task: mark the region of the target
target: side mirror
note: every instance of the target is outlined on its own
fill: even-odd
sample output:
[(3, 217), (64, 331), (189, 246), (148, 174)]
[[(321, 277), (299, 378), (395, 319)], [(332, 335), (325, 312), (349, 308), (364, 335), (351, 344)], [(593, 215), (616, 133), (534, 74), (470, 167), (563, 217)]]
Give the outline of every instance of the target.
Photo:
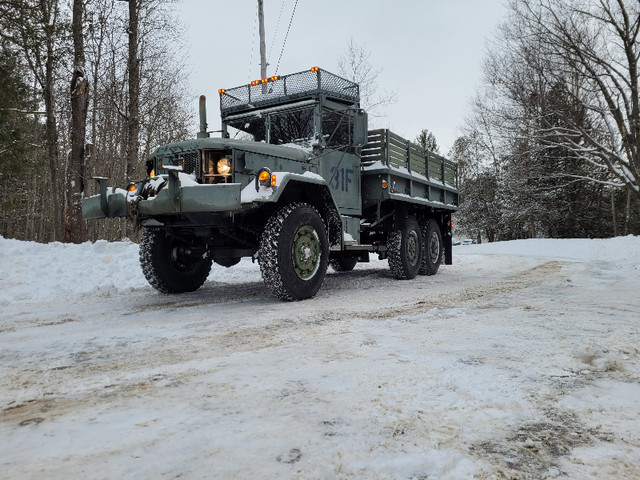
[(353, 146), (357, 148), (363, 147), (367, 144), (368, 138), (368, 116), (365, 110), (359, 109), (354, 112), (354, 135)]

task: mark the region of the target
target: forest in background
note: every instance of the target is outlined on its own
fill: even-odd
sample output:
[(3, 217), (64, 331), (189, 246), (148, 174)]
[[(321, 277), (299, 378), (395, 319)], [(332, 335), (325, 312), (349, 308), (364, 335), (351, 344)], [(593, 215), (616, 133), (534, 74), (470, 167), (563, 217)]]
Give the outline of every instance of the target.
[(478, 241), (491, 241), (541, 237), (561, 238), (606, 237), (640, 233), (640, 108), (638, 90), (640, 3), (636, 0), (509, 0), (507, 15), (488, 46), (483, 66), (483, 77), (464, 127), (464, 134), (457, 139), (449, 155), (458, 164), (462, 199), (461, 209), (456, 215), (458, 231)]
[[(158, 145), (188, 138), (193, 117), (192, 98), (187, 86), (189, 68), (181, 62), (175, 41), (182, 33), (173, 13), (177, 2), (164, 0), (96, 0), (67, 2), (58, 0), (0, 0), (0, 236), (26, 240), (79, 242), (101, 238), (116, 240), (133, 235), (131, 228), (123, 218), (88, 222), (82, 221), (78, 208), (82, 196), (97, 193), (91, 176), (109, 176), (114, 185), (126, 185), (128, 181), (144, 177), (144, 158)], [(74, 138), (83, 127), (85, 131), (80, 152), (74, 151)], [(76, 99), (85, 112), (84, 121), (73, 109)], [(78, 40), (82, 43), (79, 56)]]
[[(455, 218), (457, 232), (486, 242), (531, 237), (604, 237), (640, 233), (640, 109), (638, 93), (640, 2), (631, 0), (529, 0), (508, 0), (508, 14), (486, 49), (483, 77), (461, 134), (448, 156), (457, 163), (463, 203)], [(172, 9), (179, 7), (179, 0), (0, 0), (0, 236), (26, 240), (79, 242), (101, 238), (116, 240), (135, 235), (130, 225), (122, 218), (83, 222), (79, 209), (81, 197), (96, 193), (91, 176), (110, 176), (110, 184), (121, 186), (144, 176), (144, 160), (155, 146), (191, 137), (194, 97), (188, 89), (189, 66), (182, 64), (178, 51), (182, 33)], [(438, 145), (426, 129), (416, 141)], [(349, 71), (343, 56), (338, 63), (341, 70)], [(359, 71), (360, 80), (371, 80), (365, 71)], [(354, 50), (363, 53), (352, 41), (347, 51)]]

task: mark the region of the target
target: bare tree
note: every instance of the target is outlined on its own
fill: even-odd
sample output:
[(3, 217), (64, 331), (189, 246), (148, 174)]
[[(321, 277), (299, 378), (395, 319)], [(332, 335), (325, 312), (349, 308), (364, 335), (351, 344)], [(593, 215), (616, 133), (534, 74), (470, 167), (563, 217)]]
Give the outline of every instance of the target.
[[(185, 65), (177, 60), (180, 34), (170, 8), (176, 0), (132, 0), (126, 3), (109, 0), (75, 0), (65, 3), (58, 0), (0, 0), (0, 67), (9, 66), (19, 81), (11, 80), (0, 93), (0, 109), (7, 108), (10, 115), (0, 115), (0, 147), (3, 151), (0, 190), (2, 209), (0, 216), (0, 235), (47, 242), (53, 240), (82, 241), (86, 238), (81, 212), (82, 193), (95, 194), (95, 186), (84, 179), (92, 175), (110, 176), (114, 185), (122, 185), (129, 179), (139, 179), (145, 175), (143, 158), (157, 145), (185, 139), (192, 121), (190, 94), (186, 88)], [(91, 239), (104, 238), (115, 240), (128, 235), (127, 222), (121, 219), (105, 219), (90, 226), (88, 234)], [(136, 6), (138, 33), (134, 55), (129, 54), (130, 10)], [(8, 153), (12, 155), (11, 168), (5, 168)], [(132, 100), (137, 94), (139, 107), (131, 106)], [(84, 153), (86, 138), (92, 144)], [(129, 85), (138, 76), (138, 87)], [(129, 124), (137, 116), (137, 126)]]
[[(580, 3), (568, 0), (520, 0), (512, 2), (511, 8), (522, 18), (521, 38), (535, 38), (547, 62), (543, 74), (547, 82), (563, 86), (563, 93), (571, 99), (574, 109), (557, 109), (549, 121), (542, 120), (539, 133), (548, 148), (562, 147), (568, 149), (580, 159), (598, 169), (607, 169), (621, 186), (626, 186), (640, 202), (640, 101), (638, 85), (638, 63), (640, 56), (640, 3), (635, 0), (594, 0)], [(582, 110), (588, 121), (576, 121), (575, 110)]]
[(0, 0), (0, 34), (6, 40), (16, 46), (27, 65), (39, 89), (39, 96), (44, 105), (45, 119), (45, 139), (50, 180), (50, 191), (52, 215), (53, 240), (62, 240), (62, 210), (58, 192), (60, 160), (59, 153), (59, 137), (57, 111), (56, 84), (58, 80), (60, 64), (65, 54), (62, 40), (67, 27), (60, 17), (60, 6), (58, 0)]
[(128, 88), (129, 98), (127, 110), (127, 132), (126, 165), (126, 176), (130, 178), (137, 163), (138, 163), (140, 122), (139, 115), (140, 103), (140, 74), (139, 41), (138, 35), (139, 29), (139, 24), (140, 0), (120, 0), (128, 2), (128, 11), (129, 15), (128, 28), (128, 58), (127, 62), (128, 78)]
[(380, 117), (385, 115), (379, 110), (397, 101), (397, 91), (378, 93), (379, 86), (378, 83), (379, 77), (383, 70), (375, 68), (370, 62), (371, 52), (363, 45), (357, 43), (351, 38), (344, 53), (340, 55), (337, 65), (339, 73), (347, 79), (360, 85), (360, 96), (361, 106), (366, 109), (370, 117)]
[[(613, 234), (613, 225), (624, 223), (629, 229), (632, 222), (623, 218), (614, 206), (625, 204), (624, 191), (634, 192), (637, 198), (637, 137), (630, 134), (638, 123), (637, 97), (638, 19), (640, 4), (622, 0), (590, 0), (579, 3), (567, 0), (512, 0), (507, 18), (489, 47), (484, 64), (484, 80), (473, 103), (465, 132), (466, 142), (460, 145), (462, 154), (474, 146), (474, 156), (465, 155), (464, 174), (476, 178), (489, 166), (498, 183), (500, 195), (496, 195), (495, 202), (500, 204), (500, 224), (496, 235), (501, 238), (520, 238), (524, 236), (604, 236)], [(475, 155), (477, 166), (468, 168)], [(638, 218), (627, 210), (627, 219)], [(467, 223), (477, 223), (477, 219), (469, 218)]]
[(86, 240), (87, 234), (86, 222), (82, 217), (82, 198), (85, 188), (85, 147), (86, 127), (89, 96), (89, 84), (86, 74), (83, 23), (84, 25), (84, 0), (73, 0), (72, 33), (74, 50), (72, 76), (70, 88), (71, 114), (70, 132), (71, 144), (71, 150), (67, 172), (66, 190), (65, 241), (69, 242), (80, 243)]

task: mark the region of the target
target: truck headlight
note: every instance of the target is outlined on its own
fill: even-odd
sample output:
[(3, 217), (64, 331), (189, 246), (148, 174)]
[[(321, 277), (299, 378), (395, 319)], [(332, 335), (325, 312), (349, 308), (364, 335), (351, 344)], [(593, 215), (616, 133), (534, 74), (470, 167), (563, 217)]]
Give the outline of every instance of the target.
[(231, 171), (231, 162), (227, 157), (223, 157), (218, 160), (217, 165), (216, 164), (218, 174), (225, 175), (229, 175)]

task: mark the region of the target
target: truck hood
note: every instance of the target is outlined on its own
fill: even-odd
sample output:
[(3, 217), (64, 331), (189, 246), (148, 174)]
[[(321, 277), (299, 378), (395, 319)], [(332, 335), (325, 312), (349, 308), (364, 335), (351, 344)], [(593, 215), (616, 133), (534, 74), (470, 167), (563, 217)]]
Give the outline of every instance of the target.
[(198, 139), (168, 144), (157, 148), (151, 155), (156, 156), (166, 154), (175, 154), (185, 151), (192, 151), (196, 149), (231, 149), (279, 157), (301, 162), (309, 160), (312, 156), (311, 150), (294, 144), (284, 145), (275, 145), (252, 141), (218, 138), (202, 138)]

